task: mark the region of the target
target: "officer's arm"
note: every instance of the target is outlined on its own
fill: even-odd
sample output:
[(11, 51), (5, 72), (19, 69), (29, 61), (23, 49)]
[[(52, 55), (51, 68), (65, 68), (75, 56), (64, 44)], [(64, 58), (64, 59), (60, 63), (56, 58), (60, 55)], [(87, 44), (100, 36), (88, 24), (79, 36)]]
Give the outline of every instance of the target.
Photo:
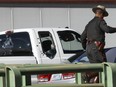
[(86, 28), (81, 35), (81, 40), (82, 46), (85, 50), (86, 48), (86, 41), (87, 35)]
[(100, 23), (100, 27), (104, 32), (108, 33), (112, 33), (116, 32), (116, 28), (111, 27), (107, 25), (107, 24), (103, 19)]

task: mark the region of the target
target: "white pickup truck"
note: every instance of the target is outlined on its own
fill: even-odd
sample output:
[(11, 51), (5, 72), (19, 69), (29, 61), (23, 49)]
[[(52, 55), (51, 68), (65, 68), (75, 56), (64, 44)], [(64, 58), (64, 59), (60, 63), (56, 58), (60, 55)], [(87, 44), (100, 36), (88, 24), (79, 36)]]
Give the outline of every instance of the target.
[[(68, 62), (67, 59), (72, 56), (80, 50), (82, 49), (82, 47), (80, 41), (80, 36), (77, 32), (72, 29), (62, 28), (31, 28), (27, 29), (15, 29), (12, 31), (6, 31), (0, 32), (0, 63), (11, 64), (57, 64), (66, 63)], [(63, 74), (56, 74), (50, 75), (44, 74), (40, 75), (39, 74), (37, 78), (38, 82), (46, 82), (50, 81), (52, 82), (57, 81), (61, 82), (66, 81), (70, 81), (66, 79), (70, 79), (74, 78), (74, 73), (65, 73)]]

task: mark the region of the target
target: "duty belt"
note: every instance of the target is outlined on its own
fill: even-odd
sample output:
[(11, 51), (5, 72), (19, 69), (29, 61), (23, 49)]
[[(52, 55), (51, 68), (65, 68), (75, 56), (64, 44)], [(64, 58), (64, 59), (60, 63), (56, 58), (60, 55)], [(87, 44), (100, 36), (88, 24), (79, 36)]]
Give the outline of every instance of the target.
[(97, 46), (99, 50), (103, 50), (105, 45), (105, 44), (99, 41), (91, 40), (87, 40), (87, 44), (89, 44), (94, 43), (96, 46), (96, 48)]

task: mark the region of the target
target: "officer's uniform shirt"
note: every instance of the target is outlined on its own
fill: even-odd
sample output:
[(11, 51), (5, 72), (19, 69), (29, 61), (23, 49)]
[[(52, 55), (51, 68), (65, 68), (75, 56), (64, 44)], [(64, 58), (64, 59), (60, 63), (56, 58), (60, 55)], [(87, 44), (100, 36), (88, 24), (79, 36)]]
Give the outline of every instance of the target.
[(94, 17), (86, 26), (84, 31), (83, 32), (81, 36), (82, 45), (85, 50), (86, 48), (86, 44), (87, 40), (99, 41), (103, 43), (105, 43), (105, 32), (108, 33), (112, 33), (116, 32), (116, 28), (113, 28), (109, 26), (107, 26), (107, 24), (104, 19), (101, 19), (97, 17)]

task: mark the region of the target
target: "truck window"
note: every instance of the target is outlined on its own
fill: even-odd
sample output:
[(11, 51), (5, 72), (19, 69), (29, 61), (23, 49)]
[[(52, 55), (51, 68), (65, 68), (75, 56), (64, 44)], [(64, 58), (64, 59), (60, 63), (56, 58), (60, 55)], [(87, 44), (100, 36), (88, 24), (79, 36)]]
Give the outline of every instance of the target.
[[(32, 49), (30, 40), (29, 35), (27, 32), (22, 32), (18, 33), (13, 33), (9, 35), (3, 34), (4, 35), (0, 35), (0, 52), (0, 56), (28, 56), (32, 55)], [(7, 54), (4, 54), (5, 51)], [(1, 53), (2, 50), (4, 52)]]
[(43, 53), (45, 53), (49, 58), (53, 58), (55, 56), (56, 52), (56, 50), (55, 45), (53, 40), (52, 35), (50, 32), (46, 31), (42, 32), (38, 32), (40, 39), (42, 47)]
[(64, 53), (75, 53), (79, 51), (80, 50), (82, 50), (81, 40), (80, 39), (80, 35), (77, 33), (73, 31), (67, 30), (63, 31), (59, 31), (57, 32), (60, 39), (60, 40), (63, 50)]

